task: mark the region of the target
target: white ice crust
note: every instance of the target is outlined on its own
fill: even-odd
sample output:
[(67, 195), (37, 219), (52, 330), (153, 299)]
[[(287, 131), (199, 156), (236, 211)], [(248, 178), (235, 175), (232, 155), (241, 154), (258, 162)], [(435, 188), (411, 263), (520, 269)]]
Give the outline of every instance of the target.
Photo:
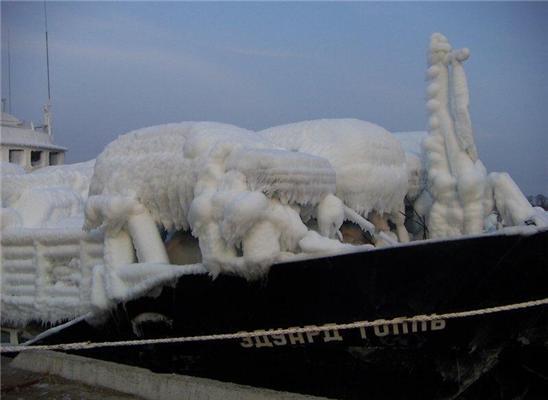
[(2, 183), (1, 188), (2, 200), (1, 205), (2, 227), (20, 227), (33, 228), (72, 225), (81, 225), (83, 218), (83, 207), (87, 198), (90, 180), (93, 172), (94, 160), (87, 162), (69, 165), (46, 167), (27, 174), (12, 170), (2, 168)]
[(429, 80), (427, 108), (430, 112), (429, 125), (429, 135), (423, 141), (428, 177), (427, 186), (430, 198), (423, 210), (428, 213), (427, 224), (431, 238), (453, 237), (462, 235), (478, 234), (505, 226), (511, 226), (534, 222), (541, 226), (543, 218), (531, 219), (535, 212), (508, 174), (494, 173), (488, 176), (486, 169), (479, 158), (475, 144), (469, 111), (469, 93), (463, 64), (469, 57), (470, 53), (468, 49), (453, 50), (447, 39), (441, 33), (434, 33), (431, 37), (428, 59), (429, 66), (427, 74)]
[[(372, 249), (371, 245), (355, 246), (341, 242), (341, 226), (345, 220), (374, 235), (375, 246), (392, 245), (409, 240), (403, 217), (404, 199), (425, 222), (430, 238), (444, 238), (510, 229), (548, 226), (547, 213), (531, 206), (507, 173), (487, 173), (476, 150), (468, 107), (468, 89), (462, 63), (469, 57), (468, 49), (453, 50), (444, 35), (434, 34), (431, 38), (428, 75), (428, 107), (430, 115), (428, 132), (404, 132), (393, 135), (378, 125), (354, 119), (329, 119), (299, 122), (254, 132), (231, 125), (211, 122), (183, 122), (140, 129), (121, 136), (106, 147), (96, 161), (45, 168), (29, 173), (11, 164), (1, 164), (2, 271), (1, 277), (2, 321), (21, 325), (33, 320), (55, 323), (91, 312), (107, 309), (117, 302), (155, 293), (149, 291), (186, 274), (235, 274), (252, 280), (263, 276), (273, 263)], [(179, 246), (186, 254), (169, 255), (170, 246)], [(170, 265), (170, 258), (182, 260), (185, 265)], [(159, 231), (169, 233), (165, 244)]]
[[(311, 207), (328, 202), (335, 189), (335, 171), (326, 159), (305, 153), (292, 152), (278, 148), (255, 133), (231, 125), (207, 122), (183, 122), (138, 130), (122, 136), (108, 146), (98, 158), (90, 188), (90, 196), (86, 206), (86, 229), (105, 227), (108, 239), (117, 241), (118, 246), (108, 246), (113, 252), (122, 249), (119, 243), (127, 227), (141, 262), (167, 262), (167, 256), (157, 237), (156, 223), (168, 231), (189, 230), (198, 238), (204, 265), (214, 277), (221, 272), (234, 273), (250, 277), (258, 276), (285, 252), (297, 253), (303, 250), (298, 243), (309, 233), (300, 216), (300, 207)], [(342, 223), (338, 215), (327, 210), (322, 223), (336, 225)], [(112, 254), (113, 259), (129, 261), (129, 259)], [(338, 206), (342, 212), (342, 202)]]
[(334, 166), (337, 176), (337, 184), (336, 195), (348, 206), (364, 216), (374, 210), (380, 213), (392, 213), (400, 211), (407, 188), (407, 171), (405, 155), (400, 143), (385, 129), (372, 123), (355, 119), (326, 119), (301, 122), (270, 128), (259, 133), (279, 146), (289, 150), (311, 154), (327, 159)]
[(12, 175), (21, 175), (26, 173), (25, 169), (19, 165), (17, 164), (6, 162), (0, 162), (0, 174), (2, 177)]

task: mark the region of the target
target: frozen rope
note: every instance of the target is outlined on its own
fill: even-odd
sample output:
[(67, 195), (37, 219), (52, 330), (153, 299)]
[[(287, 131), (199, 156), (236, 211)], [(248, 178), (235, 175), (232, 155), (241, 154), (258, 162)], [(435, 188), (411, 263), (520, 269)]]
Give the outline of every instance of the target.
[(382, 319), (371, 321), (358, 321), (350, 323), (336, 324), (328, 324), (319, 326), (296, 327), (281, 329), (259, 330), (251, 332), (241, 332), (195, 336), (124, 341), (102, 342), (81, 342), (65, 344), (28, 346), (24, 345), (14, 346), (4, 346), (0, 347), (0, 353), (5, 353), (35, 350), (78, 350), (105, 347), (132, 346), (158, 344), (228, 340), (248, 338), (270, 335), (279, 335), (329, 331), (334, 330), (345, 330), (354, 329), (406, 322), (424, 322), (463, 318), (523, 309), (540, 306), (548, 304), (548, 298), (488, 308), (441, 314), (421, 315), (410, 317), (399, 317), (388, 320)]

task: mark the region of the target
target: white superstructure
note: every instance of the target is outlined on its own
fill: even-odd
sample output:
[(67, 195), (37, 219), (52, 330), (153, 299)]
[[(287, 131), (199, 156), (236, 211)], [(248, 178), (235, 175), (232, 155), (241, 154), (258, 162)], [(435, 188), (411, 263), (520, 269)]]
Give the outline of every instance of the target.
[(25, 123), (14, 116), (4, 112), (1, 113), (0, 127), (0, 161), (16, 164), (22, 167), (28, 172), (44, 167), (52, 165), (60, 165), (64, 163), (64, 154), (67, 149), (60, 146), (54, 145), (51, 132), (51, 120), (49, 108), (46, 104), (44, 108), (44, 122), (43, 126), (36, 126), (32, 123)]

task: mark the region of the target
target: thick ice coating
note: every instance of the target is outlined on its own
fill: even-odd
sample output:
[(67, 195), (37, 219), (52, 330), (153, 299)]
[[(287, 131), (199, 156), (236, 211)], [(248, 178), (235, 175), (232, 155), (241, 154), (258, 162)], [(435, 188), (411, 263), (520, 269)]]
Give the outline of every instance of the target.
[(427, 92), (429, 98), (427, 106), (430, 113), (429, 128), (429, 137), (424, 140), (424, 147), (427, 153), (429, 186), (433, 199), (433, 203), (429, 217), (429, 229), (432, 237), (440, 237), (457, 236), (463, 234), (475, 234), (483, 232), (486, 213), (484, 209), (484, 202), (487, 191), (486, 184), (487, 173), (484, 166), (478, 158), (473, 136), (468, 108), (468, 88), (462, 64), (469, 56), (468, 49), (454, 50), (443, 35), (436, 33), (432, 35), (430, 44), (428, 77), (430, 81)]
[(378, 213), (399, 211), (407, 189), (407, 175), (404, 152), (398, 141), (385, 129), (372, 123), (355, 119), (325, 119), (321, 120), (306, 121), (274, 127), (262, 131), (259, 133), (277, 145), (286, 149), (310, 154), (326, 158), (335, 168), (337, 175), (337, 196), (348, 206), (364, 216), (374, 209)]
[[(486, 173), (475, 146), (468, 106), (468, 89), (462, 63), (469, 57), (468, 49), (454, 50), (442, 34), (433, 34), (430, 42), (428, 77), (429, 132), (405, 132), (396, 137), (377, 125), (353, 119), (307, 121), (271, 128), (258, 133), (225, 124), (209, 122), (186, 122), (145, 128), (128, 133), (109, 144), (95, 162), (44, 168), (28, 174), (18, 166), (2, 163), (1, 254), (0, 292), (3, 322), (24, 324), (32, 320), (57, 322), (113, 306), (117, 302), (140, 297), (183, 275), (231, 273), (250, 278), (262, 277), (270, 264), (314, 256), (369, 249), (372, 245), (352, 246), (347, 242), (361, 244), (373, 239), (376, 246), (396, 244), (388, 220), (394, 222), (399, 241), (407, 241), (403, 212), (404, 196), (414, 216), (420, 216), (420, 225), (408, 215), (407, 226), (415, 238), (444, 237), (490, 232), (521, 225), (528, 231), (548, 226), (548, 214), (540, 208), (533, 208), (507, 173)], [(168, 233), (166, 244), (159, 233), (164, 228)]]
[(320, 120), (306, 121), (271, 128), (258, 132), (275, 144), (291, 151), (307, 153), (326, 158), (334, 166), (337, 176), (336, 196), (343, 201), (345, 205), (362, 216), (370, 218), (379, 230), (389, 232), (388, 219), (397, 226), (398, 237), (401, 242), (409, 241), (408, 235), (403, 223), (404, 197), (408, 191), (411, 175), (406, 164), (406, 156), (398, 140), (389, 132), (383, 128), (372, 123), (355, 119), (324, 119)]
[(81, 225), (82, 221), (84, 203), (87, 198), (90, 179), (93, 172), (94, 160), (87, 162), (69, 165), (45, 167), (30, 173), (25, 173), (13, 168), (2, 168), (2, 185), (1, 189), (2, 199), (2, 227), (25, 227), (29, 228), (50, 227), (60, 225), (74, 224)]
[(506, 173), (492, 173), (488, 176), (484, 166), (479, 158), (475, 144), (469, 110), (469, 93), (463, 64), (469, 57), (470, 53), (468, 49), (453, 50), (446, 37), (439, 33), (434, 33), (431, 37), (428, 59), (429, 67), (427, 73), (429, 81), (427, 92), (428, 98), (427, 107), (430, 113), (429, 126), (429, 135), (423, 141), (428, 173), (428, 190), (432, 199), (427, 223), (431, 237), (450, 237), (465, 234), (478, 234), (505, 226), (522, 225), (531, 223), (541, 227), (545, 225), (544, 217), (536, 212), (527, 201), (517, 186)]
[[(335, 171), (326, 159), (312, 155), (279, 149), (257, 134), (231, 125), (207, 122), (185, 122), (142, 129), (128, 133), (110, 144), (98, 158), (90, 188), (90, 195), (86, 208), (86, 230), (104, 225), (107, 230), (107, 241), (115, 241), (118, 246), (105, 246), (112, 250), (112, 260), (116, 259), (120, 263), (133, 261), (115, 254), (121, 247), (119, 237), (127, 227), (141, 262), (165, 262), (167, 257), (153, 225), (161, 225), (168, 231), (190, 229), (199, 242), (204, 264), (214, 276), (221, 271), (253, 276), (258, 275), (284, 252), (302, 252), (299, 243), (309, 232), (300, 217), (299, 206), (315, 207), (335, 192)], [(340, 216), (332, 212), (321, 216), (323, 225), (340, 227)]]

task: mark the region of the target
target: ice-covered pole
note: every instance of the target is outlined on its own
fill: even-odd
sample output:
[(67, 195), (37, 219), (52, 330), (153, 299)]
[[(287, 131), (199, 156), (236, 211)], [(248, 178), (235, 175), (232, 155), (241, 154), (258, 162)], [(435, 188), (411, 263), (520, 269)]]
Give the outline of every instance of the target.
[(463, 64), (469, 57), (470, 53), (468, 48), (453, 51), (450, 55), (452, 94), (452, 102), (451, 102), (456, 138), (459, 145), (456, 156), (455, 171), (457, 182), (458, 195), (463, 208), (463, 234), (476, 234), (483, 232), (485, 214), (484, 205), (487, 180), (486, 169), (479, 158), (474, 139), (469, 110), (469, 95), (468, 86)]
[(140, 262), (157, 263), (162, 263), (169, 264), (169, 259), (162, 240), (158, 233), (158, 229), (155, 222), (147, 209), (142, 208), (137, 212), (129, 216), (127, 224), (129, 232), (131, 236)]
[(477, 155), (468, 107), (469, 97), (466, 78), (462, 64), (469, 56), (469, 49), (453, 50), (444, 35), (435, 32), (431, 38), (428, 60), (429, 64), (428, 75), (429, 81), (427, 106), (430, 113), (429, 136), (425, 142), (425, 148), (429, 162), (428, 171), (429, 187), (434, 201), (430, 214), (429, 229), (433, 237), (444, 237), (479, 233), (483, 232), (484, 216), (483, 198), (485, 193), (486, 171)]
[(433, 203), (430, 211), (429, 222), (429, 231), (432, 237), (459, 236), (462, 232), (462, 210), (456, 192), (456, 180), (452, 173), (450, 162), (450, 153), (455, 148), (453, 123), (449, 110), (449, 73), (447, 65), (448, 56), (452, 49), (446, 38), (438, 33), (434, 33), (431, 38), (428, 59), (429, 66), (427, 73), (429, 82), (427, 90), (427, 107), (430, 114), (429, 123), (429, 135), (424, 142), (428, 163), (428, 177), (429, 189), (433, 199)]

